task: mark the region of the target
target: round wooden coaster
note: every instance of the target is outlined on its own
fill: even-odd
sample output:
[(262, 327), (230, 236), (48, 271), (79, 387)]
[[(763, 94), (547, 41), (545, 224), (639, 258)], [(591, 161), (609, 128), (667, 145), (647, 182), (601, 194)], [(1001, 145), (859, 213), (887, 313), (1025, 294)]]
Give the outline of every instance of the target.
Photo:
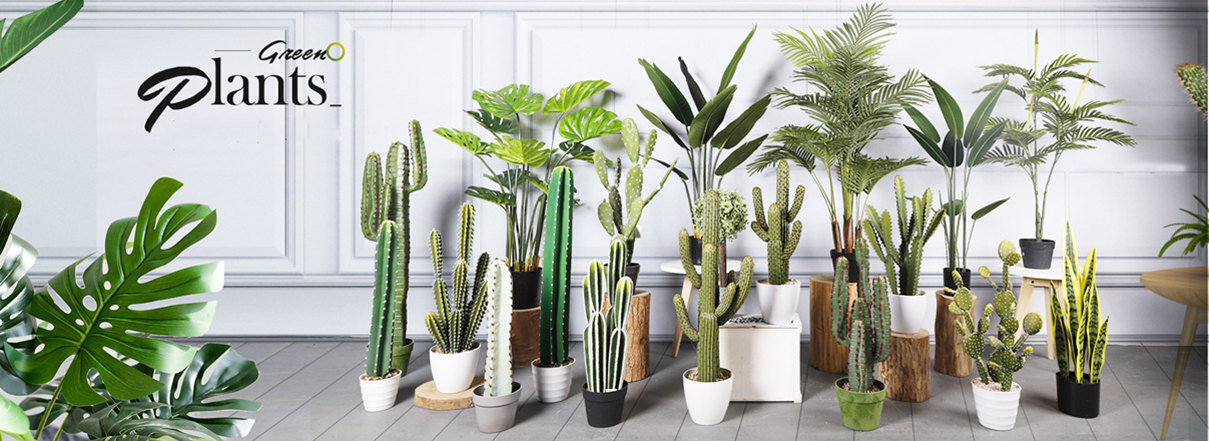
[(433, 381), (426, 382), (415, 389), (414, 396), (414, 405), (421, 408), (436, 410), (450, 410), (463, 409), (473, 407), (472, 394), (473, 389), (482, 384), (485, 380), (481, 377), (476, 377), (469, 388), (467, 390), (452, 394), (445, 394), (438, 391)]

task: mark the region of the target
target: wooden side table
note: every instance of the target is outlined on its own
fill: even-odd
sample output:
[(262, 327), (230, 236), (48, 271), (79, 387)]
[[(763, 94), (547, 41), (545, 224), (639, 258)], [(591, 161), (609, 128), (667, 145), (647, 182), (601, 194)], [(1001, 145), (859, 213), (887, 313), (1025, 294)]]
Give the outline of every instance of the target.
[[(680, 295), (683, 299), (687, 308), (689, 306), (693, 290), (691, 280), (686, 274), (681, 260), (672, 260), (661, 263), (660, 270), (666, 273), (684, 275), (681, 292), (675, 295)], [(678, 320), (673, 317), (675, 328), (673, 339), (673, 358), (677, 357), (683, 333)], [(741, 265), (741, 261), (728, 259), (726, 263), (726, 267), (732, 269), (738, 269)], [(695, 265), (696, 271), (700, 271), (700, 265)]]
[(1155, 271), (1142, 274), (1140, 278), (1142, 284), (1151, 291), (1165, 298), (1186, 305), (1186, 311), (1174, 373), (1168, 399), (1161, 435), (1161, 439), (1165, 439), (1179, 391), (1198, 325), (1209, 323), (1206, 311), (1209, 304), (1209, 267), (1190, 267)]
[[(1028, 312), (1028, 308), (1035, 288), (1041, 287), (1044, 291), (1044, 296), (1045, 311), (1042, 315), (1046, 320), (1047, 357), (1051, 360), (1055, 358), (1053, 330), (1053, 323), (1054, 319), (1051, 315), (1051, 303), (1054, 290), (1064, 290), (1063, 273), (1061, 265), (1045, 269), (1039, 269), (1019, 268), (1014, 271), (1022, 277), (1022, 284), (1018, 301), (1018, 307), (1015, 314), (1016, 320), (1021, 321)], [(1023, 325), (1016, 332), (1016, 338), (1020, 338), (1023, 333)]]

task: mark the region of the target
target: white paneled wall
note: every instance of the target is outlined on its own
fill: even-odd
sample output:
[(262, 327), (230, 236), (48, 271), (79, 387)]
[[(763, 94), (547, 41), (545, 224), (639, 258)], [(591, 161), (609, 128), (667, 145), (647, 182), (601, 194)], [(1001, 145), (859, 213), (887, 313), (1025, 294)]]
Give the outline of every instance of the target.
[[(181, 263), (224, 259), (229, 275), (211, 335), (353, 335), (366, 333), (373, 247), (359, 232), (357, 218), (362, 158), (406, 137), (405, 121), (419, 118), (426, 130), (430, 180), (413, 200), (410, 332), (423, 336), (422, 315), (432, 308), (426, 233), (435, 227), (451, 232), (464, 187), (482, 181), (480, 166), (458, 148), (431, 133), (433, 127), (475, 128), (461, 110), (472, 108), (471, 90), (525, 82), (548, 95), (577, 79), (610, 80), (615, 95), (604, 105), (650, 130), (634, 106), (664, 109), (636, 59), (656, 62), (677, 81), (676, 56), (683, 56), (701, 85), (712, 90), (736, 45), (753, 25), (760, 26), (736, 75), (736, 110), (789, 80), (790, 67), (771, 38), (774, 31), (829, 28), (848, 18), (857, 1), (678, 2), (464, 1), (445, 2), (261, 1), (235, 3), (195, 1), (139, 2), (91, 1), (65, 29), (0, 76), (0, 117), (5, 134), (0, 187), (23, 198), (26, 207), (16, 230), (42, 253), (34, 272), (38, 281), (101, 246), (106, 225), (115, 218), (134, 215), (146, 189), (157, 176), (172, 175), (186, 184), (176, 200), (213, 204), (220, 212), (219, 228)], [(1206, 194), (1206, 123), (1187, 102), (1172, 71), (1178, 63), (1206, 60), (1206, 4), (1192, 1), (969, 2), (950, 0), (891, 2), (898, 27), (883, 60), (895, 73), (914, 67), (942, 83), (969, 110), (979, 101), (969, 93), (986, 82), (977, 66), (992, 63), (1030, 64), (1034, 29), (1040, 32), (1042, 61), (1070, 52), (1101, 61), (1090, 72), (1109, 87), (1089, 90), (1090, 99), (1126, 99), (1114, 112), (1138, 125), (1126, 129), (1139, 141), (1136, 148), (1109, 147), (1067, 155), (1055, 175), (1045, 235), (1059, 238), (1063, 219), (1071, 219), (1083, 250), (1099, 247), (1102, 296), (1117, 340), (1165, 340), (1176, 334), (1183, 307), (1151, 295), (1137, 282), (1140, 272), (1205, 263), (1206, 255), (1154, 257), (1169, 234), (1162, 226), (1182, 218), (1177, 208), (1192, 205), (1191, 194)], [(136, 97), (142, 80), (169, 66), (197, 66), (213, 76), (213, 57), (221, 57), (224, 75), (323, 75), (330, 106), (233, 106), (208, 103), (165, 112), (150, 134), (142, 127), (153, 105)], [(654, 292), (652, 333), (669, 337), (673, 327), (670, 297), (681, 281), (658, 272), (658, 263), (676, 257), (675, 234), (688, 223), (683, 191), (671, 182), (646, 213), (636, 258), (645, 266), (640, 285)], [(1012, 201), (979, 224), (970, 266), (993, 265), (997, 241), (1031, 234), (1033, 195), (1023, 172), (989, 165), (970, 184), (975, 205), (1010, 196)], [(802, 170), (795, 170), (794, 181), (808, 186), (804, 238), (790, 269), (799, 280), (828, 270), (829, 233), (821, 199)], [(579, 195), (587, 204), (576, 212), (575, 278), (608, 247), (593, 210), (603, 191), (587, 167), (579, 167)], [(344, 60), (265, 62), (255, 58), (262, 45), (281, 38), (292, 48), (322, 48), (337, 40), (348, 49)], [(502, 255), (504, 225), (498, 209), (478, 202), (477, 247)], [(870, 149), (879, 154), (923, 155), (903, 129), (894, 125)], [(914, 167), (902, 173), (912, 193), (943, 185), (939, 168)], [(928, 290), (939, 286), (943, 254), (940, 236), (929, 247), (922, 280)], [(763, 273), (764, 244), (746, 232), (729, 249), (732, 256), (752, 255)], [(770, 110), (755, 130), (765, 132), (803, 119), (795, 110)], [(735, 174), (723, 184), (749, 197), (752, 185), (771, 186), (772, 176)], [(997, 113), (1018, 116), (1022, 103), (1005, 94)], [(35, 6), (28, 3), (0, 4), (0, 16), (14, 16)], [(665, 138), (655, 156), (670, 159), (680, 151)], [(871, 199), (876, 207), (890, 204), (889, 183)], [(573, 313), (573, 329), (582, 328), (580, 313)], [(933, 104), (925, 112), (939, 119)], [(1030, 307), (1041, 310), (1039, 295)]]

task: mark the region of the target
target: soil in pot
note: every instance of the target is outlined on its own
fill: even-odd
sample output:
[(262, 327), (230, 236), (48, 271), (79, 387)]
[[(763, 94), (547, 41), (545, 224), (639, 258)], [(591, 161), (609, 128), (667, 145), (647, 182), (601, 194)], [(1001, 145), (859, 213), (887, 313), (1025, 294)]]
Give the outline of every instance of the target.
[(512, 382), (512, 392), (506, 395), (495, 397), (484, 397), (484, 386), (479, 386), (474, 389), (472, 397), (475, 409), (476, 423), (480, 432), (487, 433), (495, 433), (510, 429), (514, 424), (518, 400), (520, 396), (521, 386), (518, 382)]
[(981, 425), (989, 429), (1002, 431), (1011, 430), (1016, 422), (1021, 392), (1021, 387), (1014, 381), (1009, 391), (1004, 391), (995, 384), (989, 385), (982, 383), (980, 379), (976, 377), (971, 382), (977, 416)]
[(586, 383), (583, 387), (583, 396), (588, 423), (592, 427), (604, 428), (614, 426), (621, 422), (628, 385), (629, 384), (623, 381), (622, 388), (613, 391), (599, 392), (588, 391)]
[(863, 393), (848, 390), (848, 377), (843, 377), (836, 381), (835, 389), (842, 416), (843, 424), (850, 429), (861, 431), (869, 431), (878, 428), (880, 424), (880, 420), (886, 392), (884, 383), (874, 379), (874, 386), (875, 392)]
[(1090, 383), (1090, 375), (1084, 375), (1085, 382), (1077, 382), (1070, 376), (1055, 372), (1056, 380), (1058, 407), (1063, 413), (1080, 418), (1095, 418), (1099, 415), (1100, 399), (1100, 383)]
[(382, 411), (390, 408), (394, 405), (396, 400), (400, 382), (402, 377), (402, 372), (396, 369), (392, 369), (385, 377), (370, 377), (365, 374), (361, 374), (359, 378), (360, 388), (364, 409), (370, 412)]
[(786, 284), (776, 285), (770, 284), (767, 279), (757, 280), (757, 298), (764, 322), (773, 325), (782, 325), (789, 324), (797, 313), (798, 305), (801, 295), (801, 284), (795, 280), (789, 280)]
[(541, 366), (538, 359), (532, 362), (534, 382), (539, 399), (542, 403), (552, 403), (561, 401), (567, 398), (570, 392), (575, 360), (573, 358), (568, 362), (554, 366)]
[(832, 262), (832, 271), (829, 272), (834, 274), (834, 268), (836, 263), (840, 257), (846, 257), (849, 264), (849, 269), (848, 282), (854, 282), (860, 279), (860, 266), (855, 264), (856, 262), (855, 253), (839, 252), (833, 249), (834, 250), (830, 250), (830, 255)]
[(1027, 239), (1021, 238), (1019, 242), (1023, 258), (1022, 258), (1024, 267), (1032, 269), (1049, 269), (1051, 265), (1055, 243), (1053, 240), (1043, 239), (1039, 241), (1035, 239)]
[(695, 424), (702, 425), (714, 425), (720, 423), (724, 418), (728, 408), (733, 389), (734, 380), (730, 371), (724, 368), (720, 368), (720, 373), (723, 378), (713, 382), (701, 382), (696, 380), (697, 368), (692, 368), (683, 373), (683, 380), (684, 394), (690, 417)]
[(541, 274), (541, 269), (531, 271), (511, 271), (513, 283), (513, 310), (534, 308), (540, 306)]
[[(957, 290), (957, 285), (953, 277), (953, 268), (945, 267), (942, 274), (944, 287), (950, 289)], [(971, 282), (971, 270), (967, 268), (959, 268), (958, 271), (964, 286), (969, 286)]]

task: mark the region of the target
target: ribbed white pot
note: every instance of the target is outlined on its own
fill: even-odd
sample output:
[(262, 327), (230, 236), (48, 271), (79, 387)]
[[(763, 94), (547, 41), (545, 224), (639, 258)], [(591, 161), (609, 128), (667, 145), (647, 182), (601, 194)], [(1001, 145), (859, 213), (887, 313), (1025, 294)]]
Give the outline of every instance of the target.
[(533, 377), (539, 399), (542, 403), (550, 403), (559, 402), (567, 398), (570, 392), (574, 365), (573, 357), (567, 365), (555, 367), (538, 367), (538, 359), (532, 362)]
[(368, 380), (363, 377), (359, 378), (360, 384), (360, 388), (364, 409), (370, 412), (382, 411), (391, 408), (395, 404), (400, 382), (403, 375), (397, 370), (391, 370), (395, 375), (385, 378), (377, 380)]
[(989, 429), (1003, 431), (1010, 430), (1015, 426), (1022, 388), (1016, 383), (1012, 383), (1014, 391), (1002, 392), (988, 390), (973, 384), (978, 380), (976, 376), (971, 382), (977, 414), (980, 424)]
[(726, 373), (727, 379), (714, 382), (699, 382), (691, 379), (698, 369), (693, 368), (684, 372), (683, 377), (684, 393), (690, 417), (695, 424), (702, 425), (715, 425), (722, 422), (728, 409), (734, 382), (729, 370), (723, 368), (719, 369)]
[(920, 291), (919, 295), (909, 296), (894, 294), (888, 295), (891, 312), (891, 330), (898, 333), (913, 334), (922, 328), (927, 328), (926, 317), (928, 301), (928, 296), (924, 295), (924, 291)]
[(786, 284), (780, 285), (769, 284), (767, 279), (757, 281), (757, 295), (764, 322), (773, 325), (782, 325), (789, 324), (796, 315), (801, 292), (800, 282), (791, 279)]
[(474, 379), (477, 369), (482, 364), (478, 361), (482, 346), (475, 341), (472, 349), (454, 354), (443, 354), (438, 351), (437, 345), (430, 349), (430, 363), (433, 380), (438, 391), (447, 394), (457, 393), (469, 389)]

